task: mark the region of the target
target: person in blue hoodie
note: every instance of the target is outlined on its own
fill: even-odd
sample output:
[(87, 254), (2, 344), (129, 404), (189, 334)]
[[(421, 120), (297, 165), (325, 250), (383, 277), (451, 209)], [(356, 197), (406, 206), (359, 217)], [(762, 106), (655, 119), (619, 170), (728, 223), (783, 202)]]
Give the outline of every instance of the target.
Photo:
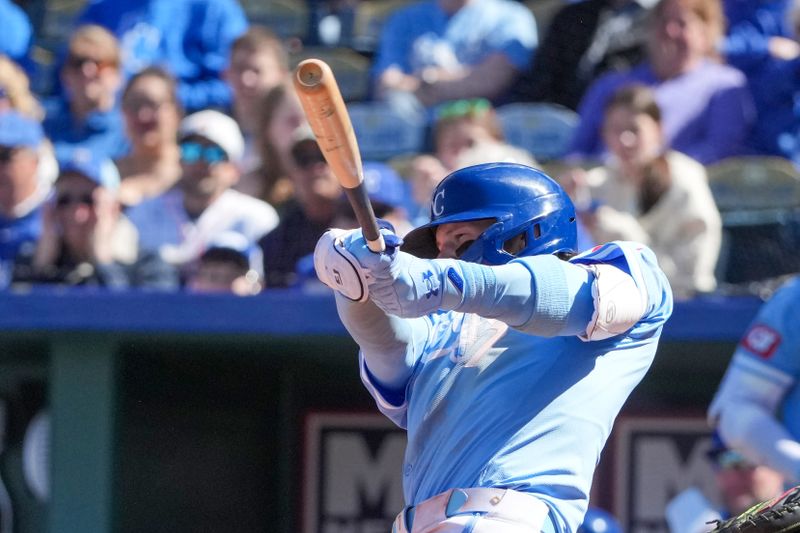
[(758, 71), (765, 60), (771, 56), (787, 53), (792, 54), (799, 46), (792, 40), (792, 29), (787, 18), (787, 12), (792, 0), (723, 0), (723, 7), (727, 26), (725, 38), (721, 43), (721, 52), (727, 62), (744, 72), (749, 78)]
[(166, 68), (179, 80), (179, 98), (187, 113), (209, 107), (228, 109), (230, 102), (230, 89), (220, 76), (227, 64), (231, 42), (247, 30), (248, 24), (244, 13), (237, 0), (91, 0), (77, 18), (77, 24), (98, 24), (110, 30), (120, 41), (125, 61), (123, 68), (125, 74), (130, 75), (148, 66), (157, 65)]
[(784, 19), (790, 39), (784, 39), (778, 42), (788, 41), (796, 47), (793, 53), (790, 46), (775, 47), (764, 44), (764, 52), (760, 56), (754, 52), (749, 57), (757, 58), (751, 64), (747, 74), (756, 109), (757, 118), (747, 142), (749, 149), (760, 155), (776, 155), (792, 160), (796, 165), (800, 164), (800, 0), (790, 0)]

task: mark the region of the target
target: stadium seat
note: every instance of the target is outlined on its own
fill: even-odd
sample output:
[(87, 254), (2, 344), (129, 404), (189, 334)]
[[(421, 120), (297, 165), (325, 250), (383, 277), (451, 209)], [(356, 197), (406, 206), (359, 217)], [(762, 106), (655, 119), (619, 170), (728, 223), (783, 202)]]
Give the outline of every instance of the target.
[(294, 0), (271, 0), (267, 1), (255, 0), (239, 0), (250, 23), (262, 25), (269, 28), (282, 38), (296, 37), (302, 40), (307, 37), (310, 23), (310, 13), (306, 2)]
[(566, 154), (578, 121), (578, 114), (563, 106), (547, 103), (513, 103), (497, 107), (497, 114), (507, 142), (526, 149), (533, 154), (537, 161), (543, 162), (554, 159), (558, 159)]
[(290, 61), (293, 68), (302, 60), (313, 57), (323, 60), (329, 64), (335, 76), (344, 100), (348, 102), (359, 101), (366, 99), (369, 93), (369, 74), (370, 62), (368, 58), (352, 49), (341, 47), (334, 48), (322, 47), (306, 47), (291, 55)]
[(564, 0), (528, 0), (523, 3), (531, 10), (535, 18), (539, 40), (540, 44), (545, 37), (551, 21), (556, 14), (565, 4)]
[(716, 270), (717, 278), (721, 283), (740, 284), (763, 281), (800, 271), (800, 172), (790, 161), (777, 157), (750, 156), (729, 158), (708, 167), (709, 184), (722, 217), (723, 227), (722, 247)]
[(410, 3), (410, 0), (370, 0), (358, 2), (355, 9), (355, 17), (352, 44), (353, 48), (361, 52), (372, 53), (377, 50), (383, 24), (390, 14), (397, 9)]
[(380, 102), (364, 102), (360, 103), (352, 103), (347, 106), (359, 144), (359, 148), (363, 159), (383, 161), (402, 154), (419, 152), (423, 146), (425, 129), (424, 125), (409, 119)]

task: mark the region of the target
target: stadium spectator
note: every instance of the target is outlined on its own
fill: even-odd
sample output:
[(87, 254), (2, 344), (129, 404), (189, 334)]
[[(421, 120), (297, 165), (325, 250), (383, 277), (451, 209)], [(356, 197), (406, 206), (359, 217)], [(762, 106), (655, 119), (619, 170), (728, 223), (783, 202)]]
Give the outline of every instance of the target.
[(125, 137), (122, 117), (117, 98), (122, 82), (119, 44), (115, 37), (102, 27), (95, 25), (86, 25), (76, 29), (69, 40), (67, 56), (60, 72), (62, 82), (65, 92), (64, 97), (53, 97), (48, 104), (44, 125), (45, 132), (53, 143), (58, 160), (67, 160), (72, 158), (71, 152), (77, 148), (87, 149), (99, 156), (114, 158), (127, 152), (128, 144)]
[(740, 69), (749, 78), (758, 72), (763, 62), (771, 57), (778, 57), (782, 59), (794, 59), (800, 52), (800, 47), (794, 39), (791, 17), (787, 16), (792, 0), (723, 0), (724, 13), (727, 23), (726, 35), (720, 51), (728, 63)]
[(629, 72), (606, 74), (594, 82), (587, 91), (579, 107), (580, 121), (571, 146), (571, 156), (586, 159), (600, 159), (607, 149), (602, 140), (601, 127), (604, 107), (610, 96), (621, 86), (639, 82), (654, 88), (658, 103), (662, 110), (664, 132), (667, 146), (684, 153), (705, 165), (744, 152), (744, 144), (753, 120), (752, 100), (743, 73), (719, 62), (717, 48), (724, 31), (724, 22), (720, 0), (662, 0), (654, 7), (648, 50), (648, 59)]
[(245, 141), (245, 152), (242, 164), (242, 171), (246, 173), (256, 169), (259, 165), (256, 142), (259, 125), (260, 105), (269, 91), (287, 80), (289, 69), (288, 53), (279, 38), (268, 28), (259, 26), (251, 26), (245, 33), (234, 41), (231, 48), (229, 65), (225, 72), (224, 76), (232, 91), (232, 115), (241, 128)]
[(55, 184), (55, 196), (45, 204), (42, 215), (42, 231), (34, 252), (17, 256), (13, 283), (49, 283), (76, 286), (95, 286), (117, 289), (139, 287), (170, 290), (177, 287), (177, 272), (154, 254), (138, 254), (136, 229), (122, 214), (117, 197), (120, 181), (118, 172), (111, 160), (95, 156), (87, 150), (77, 150), (72, 153), (72, 159), (60, 162), (60, 174)]
[(148, 66), (158, 65), (170, 71), (178, 80), (178, 95), (184, 110), (191, 112), (210, 107), (229, 108), (231, 92), (221, 76), (228, 62), (230, 44), (247, 29), (247, 20), (238, 1), (230, 0), (91, 0), (77, 18), (77, 24), (95, 24), (105, 27), (119, 39), (125, 60), (122, 66), (127, 77)]
[(424, 219), (429, 216), (428, 209), (433, 189), (446, 175), (460, 167), (493, 159), (536, 166), (534, 157), (525, 150), (505, 144), (500, 122), (490, 102), (485, 99), (453, 100), (439, 107), (433, 127), (433, 154), (424, 154), (412, 159), (410, 166), (410, 178), (413, 200), (417, 207), (417, 213), (412, 215), (421, 223), (428, 221)]
[(666, 510), (667, 523), (670, 533), (705, 533), (709, 531), (711, 520), (725, 520), (742, 513), (756, 504), (778, 496), (784, 491), (785, 478), (778, 472), (767, 466), (749, 461), (741, 454), (725, 445), (717, 431), (712, 437), (712, 443), (706, 455), (714, 473), (715, 483), (719, 493), (720, 504), (713, 503), (698, 487), (691, 487), (681, 492), (668, 503)]
[(276, 228), (259, 241), (264, 261), (265, 289), (293, 286), (298, 281), (297, 270), (297, 262), (302, 258), (312, 253), (318, 239), (332, 224), (338, 213), (342, 191), (338, 181), (326, 161), (310, 128), (306, 125), (296, 130), (293, 136), (293, 143), (290, 149), (292, 164), (289, 171), (295, 192), (294, 199), (285, 206), (280, 222)]
[(181, 173), (179, 148), (177, 142), (177, 132), (182, 113), (177, 99), (175, 79), (161, 67), (148, 67), (131, 77), (123, 92), (121, 102), (126, 132), (132, 148), (128, 153), (115, 161), (121, 176), (119, 199), (124, 206), (130, 206), (163, 193), (176, 183)]
[(238, 231), (252, 243), (274, 228), (278, 221), (277, 213), (269, 204), (230, 189), (240, 177), (239, 165), (243, 152), (243, 140), (238, 127), (233, 119), (217, 111), (205, 110), (190, 115), (182, 120), (179, 130), (182, 174), (177, 186), (163, 194), (129, 209), (128, 213), (138, 230), (141, 249), (159, 251), (164, 260), (180, 269), (184, 282), (196, 266), (197, 259), (220, 234), (227, 231)]
[(551, 21), (535, 56), (532, 68), (523, 75), (516, 85), (514, 99), (519, 101), (550, 102), (576, 110), (584, 93), (591, 82), (607, 71), (624, 71), (644, 60), (646, 44), (646, 19), (653, 2), (645, 0), (586, 0), (575, 3), (569, 3), (560, 8)]
[(7, 56), (25, 68), (27, 72), (31, 71), (29, 52), (34, 36), (34, 31), (28, 16), (22, 8), (11, 0), (0, 0), (0, 19), (3, 24), (3, 30), (0, 34), (0, 54)]
[(417, 115), (426, 121), (432, 118), (424, 110), (448, 100), (483, 97), (498, 103), (503, 102), (518, 75), (528, 68), (538, 42), (534, 17), (526, 6), (510, 0), (424, 0), (402, 8), (393, 13), (382, 28), (379, 48), (373, 65), (374, 95), (405, 113)]
[[(37, 98), (31, 91), (29, 79), (22, 67), (6, 56), (0, 54), (0, 112), (14, 110), (26, 117), (41, 122), (44, 117), (44, 111)], [(56, 161), (52, 144), (48, 139), (43, 139), (39, 147), (39, 154), (38, 173), (41, 180), (52, 183), (58, 175), (58, 166)]]
[(754, 59), (747, 71), (756, 109), (756, 120), (747, 145), (757, 154), (781, 156), (791, 160), (796, 164), (800, 164), (800, 111), (796, 104), (800, 95), (800, 43), (800, 1), (794, 0), (789, 6), (786, 18), (794, 50), (791, 45), (785, 46), (786, 40), (777, 41), (778, 37), (774, 37), (772, 41), (781, 43), (760, 54), (753, 54)]
[(573, 191), (581, 219), (596, 243), (616, 240), (629, 240), (646, 244), (654, 251), (676, 298), (687, 298), (698, 292), (712, 291), (716, 285), (714, 271), (721, 244), (721, 220), (709, 188), (704, 166), (675, 150), (665, 150), (661, 113), (652, 91), (644, 85), (624, 86), (612, 96), (606, 107), (602, 135), (612, 154), (605, 165), (591, 169), (585, 176), (584, 191)]
[(192, 274), (187, 283), (188, 290), (197, 293), (229, 293), (241, 296), (248, 296), (258, 294), (261, 290), (261, 258), (260, 249), (240, 233), (232, 232), (226, 232), (219, 236), (200, 257), (197, 270)]
[(258, 167), (246, 174), (237, 186), (237, 190), (265, 200), (280, 211), (293, 196), (294, 187), (291, 176), (294, 160), (290, 152), (295, 140), (294, 133), (303, 126), (308, 127), (301, 105), (292, 84), (287, 82), (276, 86), (265, 95), (258, 109), (258, 124), (256, 132), (256, 146), (259, 163)]
[(51, 184), (38, 178), (38, 152), (43, 139), (43, 133), (39, 123), (12, 110), (0, 112), (0, 289), (6, 288), (10, 282), (16, 256), (33, 248), (41, 233), (42, 208), (51, 188)]

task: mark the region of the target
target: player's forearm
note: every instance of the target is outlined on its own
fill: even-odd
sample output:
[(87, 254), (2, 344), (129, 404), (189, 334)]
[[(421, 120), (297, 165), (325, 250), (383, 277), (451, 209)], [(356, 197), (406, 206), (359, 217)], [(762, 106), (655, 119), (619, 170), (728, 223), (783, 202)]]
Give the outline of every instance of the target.
[(554, 256), (545, 255), (518, 259), (506, 265), (492, 267), (457, 261), (464, 279), (462, 300), (451, 307), (456, 311), (474, 313), (484, 317), (498, 319), (524, 332), (543, 336), (574, 335), (584, 333), (591, 320), (594, 309), (591, 288), (592, 275), (586, 269), (560, 260)]
[(768, 465), (784, 474), (793, 483), (800, 481), (800, 444), (789, 433), (781, 423), (777, 421), (772, 413), (761, 405), (751, 403), (739, 402), (727, 405), (722, 411), (718, 420), (720, 434), (726, 443), (735, 448), (739, 449), (754, 461)]
[(336, 292), (336, 302), (339, 315), (346, 328), (360, 348), (372, 375), (389, 388), (402, 387), (410, 376), (420, 348), (427, 336), (427, 326), (421, 322), (387, 315), (370, 301), (355, 303)]
[(491, 56), (482, 63), (467, 69), (461, 69), (448, 73), (439, 68), (440, 73), (436, 81), (420, 87), (418, 96), (423, 100), (431, 104), (449, 100), (481, 97), (494, 98), (503, 94), (511, 85), (519, 73), (512, 63), (502, 54), (497, 53)]

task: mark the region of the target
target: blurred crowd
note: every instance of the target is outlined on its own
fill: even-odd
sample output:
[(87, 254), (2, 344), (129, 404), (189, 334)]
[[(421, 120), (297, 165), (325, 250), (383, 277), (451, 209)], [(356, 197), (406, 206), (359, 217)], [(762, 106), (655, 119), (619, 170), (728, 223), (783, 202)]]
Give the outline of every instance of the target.
[[(310, 257), (317, 239), (329, 227), (354, 227), (355, 219), (305, 120), (290, 78), (299, 51), (352, 45), (353, 19), (361, 4), (388, 2), (381, 0), (307, 2), (312, 28), (301, 38), (253, 20), (237, 0), (88, 0), (71, 17), (63, 42), (53, 43), (51, 65), (42, 65), (43, 29), (40, 15), (50, 1), (0, 0), (0, 289), (20, 290), (38, 284), (256, 294), (264, 290), (315, 283)], [(424, 125), (425, 141), (413, 154), (365, 162), (365, 181), (378, 216), (391, 222), (400, 235), (427, 219), (431, 190), (450, 170), (487, 161), (513, 161), (543, 168), (571, 194), (579, 212), (581, 247), (616, 239), (642, 241), (655, 251), (679, 298), (717, 290), (724, 224), (710, 187), (707, 167), (737, 156), (771, 156), (800, 164), (800, 113), (794, 104), (800, 92), (800, 0), (566, 0), (547, 21), (536, 20), (537, 0), (408, 0), (387, 8), (374, 46), (357, 50), (369, 63), (369, 90), (364, 99)], [(574, 111), (579, 118), (570, 147), (557, 159), (541, 161), (530, 151), (507, 141), (497, 110), (519, 102), (545, 103)]]

